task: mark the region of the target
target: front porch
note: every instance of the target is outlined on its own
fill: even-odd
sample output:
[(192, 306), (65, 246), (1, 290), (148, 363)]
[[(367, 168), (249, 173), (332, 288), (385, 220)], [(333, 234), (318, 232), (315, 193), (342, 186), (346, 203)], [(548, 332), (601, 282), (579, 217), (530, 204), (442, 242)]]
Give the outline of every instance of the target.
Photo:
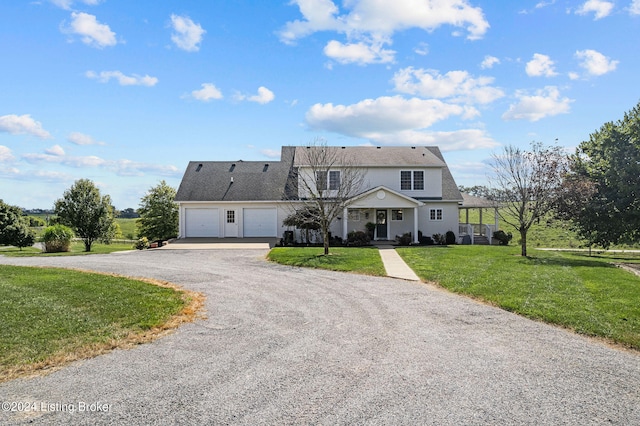
[(418, 234), (418, 210), (424, 203), (382, 186), (372, 189), (353, 198), (344, 208), (342, 220), (342, 230), (343, 238), (346, 238), (349, 232), (366, 230), (367, 223), (374, 223), (373, 241), (393, 241), (397, 235), (402, 235), (406, 233), (411, 233), (413, 243), (419, 244)]
[[(463, 201), (459, 208), (459, 215), (464, 217), (464, 223), (461, 217), (459, 227), (459, 242), (462, 244), (491, 245), (493, 242), (493, 235), (499, 228), (499, 216), (498, 211), (499, 205), (493, 201), (463, 193)], [(474, 223), (470, 222), (469, 210), (478, 210), (478, 222)], [(485, 219), (492, 219), (485, 216), (485, 210), (493, 211), (493, 223), (485, 223)]]

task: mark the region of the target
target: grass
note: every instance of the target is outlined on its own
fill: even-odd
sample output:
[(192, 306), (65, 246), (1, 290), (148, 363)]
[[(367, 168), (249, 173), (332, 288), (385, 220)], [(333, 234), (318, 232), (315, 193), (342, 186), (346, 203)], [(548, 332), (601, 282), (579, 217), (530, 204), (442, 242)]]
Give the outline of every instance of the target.
[(0, 246), (0, 255), (3, 255), (13, 257), (22, 257), (37, 256), (41, 257), (58, 256), (83, 255), (92, 254), (105, 254), (118, 251), (133, 250), (133, 243), (118, 243), (106, 244), (96, 243), (92, 244), (91, 252), (84, 252), (84, 243), (80, 241), (74, 241), (71, 245), (71, 252), (51, 253), (44, 253), (39, 249), (32, 247), (23, 248), (22, 250), (14, 247), (6, 247)]
[(328, 256), (323, 256), (323, 247), (276, 247), (269, 252), (268, 259), (275, 262), (287, 265), (325, 269), (337, 271), (346, 271), (369, 275), (382, 276), (386, 275), (385, 269), (379, 254), (378, 249), (374, 247), (354, 248), (332, 247)]
[(136, 219), (121, 218), (117, 218), (116, 221), (120, 228), (121, 232), (123, 238), (132, 240), (137, 239), (137, 231)]
[(153, 339), (168, 329), (176, 327), (179, 323), (192, 320), (202, 303), (202, 295), (164, 286), (154, 285), (148, 282), (110, 275), (53, 268), (33, 268), (0, 265), (0, 362), (0, 382), (6, 380), (101, 353), (116, 347), (125, 347)]
[(505, 309), (530, 318), (563, 326), (585, 335), (602, 337), (614, 342), (640, 350), (640, 278), (611, 264), (611, 262), (638, 262), (638, 257), (614, 256), (590, 257), (584, 254), (535, 251), (535, 257), (525, 258), (518, 255), (520, 249), (514, 245), (506, 247), (468, 246), (399, 248), (398, 252), (422, 280), (435, 282), (449, 290), (483, 300)]

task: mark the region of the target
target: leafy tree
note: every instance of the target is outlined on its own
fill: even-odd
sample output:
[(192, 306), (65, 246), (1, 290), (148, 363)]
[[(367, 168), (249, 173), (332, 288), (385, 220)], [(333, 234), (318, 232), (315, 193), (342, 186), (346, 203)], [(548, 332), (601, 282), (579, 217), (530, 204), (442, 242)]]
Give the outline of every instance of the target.
[(579, 201), (569, 206), (562, 206), (561, 212), (570, 218), (579, 234), (593, 244), (607, 248), (610, 244), (629, 242), (637, 242), (640, 236), (640, 102), (619, 121), (606, 123), (597, 131), (590, 135), (590, 139), (581, 143), (572, 159), (571, 170), (566, 179), (566, 198)]
[(308, 218), (309, 223), (318, 223), (321, 230), (325, 255), (329, 254), (329, 232), (332, 222), (343, 215), (343, 210), (349, 200), (359, 192), (364, 179), (364, 170), (356, 166), (356, 159), (346, 154), (348, 152), (337, 147), (329, 147), (324, 140), (317, 139), (305, 148), (297, 150), (295, 162), (299, 165), (298, 169), (297, 184), (299, 200), (291, 204), (292, 208), (296, 213), (302, 211), (304, 215), (310, 214), (314, 217)]
[(141, 216), (132, 208), (126, 208), (119, 213), (118, 217), (121, 218), (131, 219), (132, 218), (138, 218)]
[(162, 180), (157, 186), (151, 188), (147, 194), (142, 198), (138, 212), (141, 216), (137, 221), (138, 229), (138, 235), (147, 237), (150, 240), (162, 240), (172, 238), (178, 235), (179, 219), (179, 210), (178, 206), (174, 201), (176, 193), (175, 189)]
[(521, 239), (521, 256), (527, 256), (527, 234), (531, 225), (553, 210), (562, 181), (567, 169), (567, 156), (563, 153), (561, 148), (556, 146), (544, 146), (540, 143), (531, 143), (531, 151), (526, 151), (513, 146), (508, 146), (499, 154), (493, 154), (493, 166), (494, 175), (493, 182), (503, 198), (503, 208), (499, 210), (499, 214), (503, 221), (512, 226), (519, 232)]
[(310, 231), (316, 231), (321, 229), (321, 224), (317, 222), (318, 214), (317, 209), (313, 206), (305, 206), (292, 213), (283, 220), (283, 225), (296, 228), (301, 230), (305, 230), (306, 238), (306, 243), (310, 243)]
[(35, 241), (35, 235), (30, 229), (28, 219), (22, 215), (22, 210), (18, 207), (9, 205), (0, 200), (0, 245), (11, 245), (21, 248), (31, 246)]
[(79, 179), (69, 189), (64, 192), (63, 197), (55, 202), (55, 212), (58, 216), (58, 222), (72, 228), (77, 236), (83, 240), (86, 252), (91, 251), (92, 244), (97, 241), (108, 242), (115, 234), (116, 227), (115, 220), (115, 210), (108, 195), (101, 196), (100, 191), (90, 179)]

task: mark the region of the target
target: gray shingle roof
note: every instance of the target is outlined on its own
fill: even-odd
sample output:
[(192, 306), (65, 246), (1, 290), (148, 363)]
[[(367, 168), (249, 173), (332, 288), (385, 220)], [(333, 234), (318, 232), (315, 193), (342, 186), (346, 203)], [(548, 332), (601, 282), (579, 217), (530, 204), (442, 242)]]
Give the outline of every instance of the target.
[[(190, 161), (176, 195), (175, 201), (274, 201), (293, 198), (297, 195), (296, 180), (297, 167), (304, 166), (304, 155), (299, 151), (307, 149), (306, 147), (283, 146), (281, 160), (272, 162), (250, 161)], [(366, 167), (399, 167), (408, 166), (437, 167), (442, 168), (443, 200), (452, 201), (462, 201), (462, 197), (438, 147), (329, 147), (345, 153), (355, 165)]]
[(281, 161), (270, 162), (250, 161), (237, 161), (233, 162), (215, 161), (191, 161), (188, 165), (176, 195), (175, 201), (271, 201), (284, 199), (293, 159), (293, 150), (283, 146)]
[[(391, 167), (406, 166), (441, 167), (446, 166), (444, 160), (433, 153), (429, 147), (329, 147), (327, 148), (339, 151), (341, 155), (345, 155), (349, 164), (365, 167), (383, 167), (387, 166)], [(319, 149), (315, 147), (295, 147), (295, 152), (294, 167), (309, 165), (304, 163), (306, 158), (305, 151), (308, 149)]]

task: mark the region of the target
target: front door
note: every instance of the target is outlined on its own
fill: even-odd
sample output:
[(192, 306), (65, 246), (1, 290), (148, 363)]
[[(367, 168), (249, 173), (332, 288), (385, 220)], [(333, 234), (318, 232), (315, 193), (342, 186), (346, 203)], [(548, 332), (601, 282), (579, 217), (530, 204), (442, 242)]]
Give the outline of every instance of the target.
[(238, 237), (238, 230), (237, 215), (236, 210), (226, 210), (225, 221), (225, 226), (224, 237)]
[(380, 239), (385, 240), (388, 238), (387, 227), (387, 210), (376, 210), (376, 239)]

